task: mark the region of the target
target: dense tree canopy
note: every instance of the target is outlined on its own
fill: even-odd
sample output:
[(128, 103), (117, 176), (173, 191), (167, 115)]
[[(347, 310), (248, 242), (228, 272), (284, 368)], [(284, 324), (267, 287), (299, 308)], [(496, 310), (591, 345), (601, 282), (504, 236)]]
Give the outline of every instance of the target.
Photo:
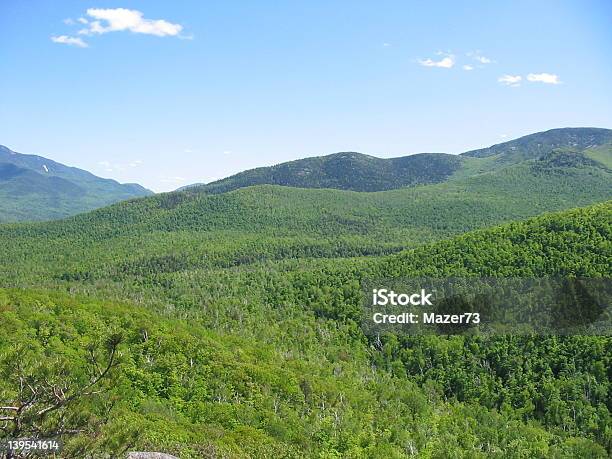
[[(376, 340), (363, 334), (359, 324), (362, 279), (373, 276), (538, 276), (555, 275), (610, 276), (611, 202), (481, 230), (389, 255), (402, 248), (402, 243), (374, 241), (367, 233), (319, 237), (304, 227), (300, 233), (263, 237), (246, 229), (196, 231), (197, 225), (170, 216), (185, 203), (169, 195), (110, 208), (62, 222), (2, 228), (4, 286), (19, 287), (1, 291), (0, 396), (4, 404), (18, 403), (20, 374), (42, 387), (62, 387), (66, 395), (81, 393), (73, 402), (60, 405), (41, 421), (25, 421), (42, 432), (64, 432), (66, 457), (84, 457), (85, 451), (118, 454), (130, 449), (159, 449), (185, 457), (470, 457), (606, 457), (612, 448), (610, 380), (611, 340), (604, 336), (413, 337), (386, 335)], [(88, 385), (109, 359), (109, 341), (118, 336), (116, 366), (90, 391)], [(216, 201), (226, 213), (232, 198)], [(99, 222), (74, 235), (84, 221)], [(263, 188), (272, 197), (289, 191)], [(247, 200), (234, 209), (245, 213)], [(131, 228), (114, 221), (128, 218)]]

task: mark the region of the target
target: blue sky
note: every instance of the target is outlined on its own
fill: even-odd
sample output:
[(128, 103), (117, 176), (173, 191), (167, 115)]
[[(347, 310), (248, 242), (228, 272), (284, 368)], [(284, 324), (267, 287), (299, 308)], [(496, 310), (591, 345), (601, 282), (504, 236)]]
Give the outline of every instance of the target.
[(386, 157), (429, 151), (456, 153), (554, 127), (577, 126), (612, 127), (612, 1), (469, 1), (461, 2), (354, 1), (71, 1), (3, 0), (0, 5), (0, 143), (20, 152), (37, 154), (124, 182), (137, 182), (156, 191), (171, 190), (188, 183), (213, 180), (245, 169), (303, 157), (350, 150)]

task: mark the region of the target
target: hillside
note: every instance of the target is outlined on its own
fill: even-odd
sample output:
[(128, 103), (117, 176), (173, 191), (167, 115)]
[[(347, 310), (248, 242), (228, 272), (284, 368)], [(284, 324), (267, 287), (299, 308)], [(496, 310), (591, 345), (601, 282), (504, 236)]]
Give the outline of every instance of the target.
[(41, 223), (0, 225), (0, 259), (12, 261), (7, 264), (0, 263), (0, 273), (5, 285), (19, 286), (38, 285), (48, 279), (104, 279), (113, 273), (133, 273), (246, 266), (267, 260), (368, 256), (383, 255), (480, 228), (533, 216), (549, 211), (561, 210), (612, 199), (611, 174), (604, 169), (588, 166), (558, 167), (548, 164), (534, 168), (535, 161), (448, 183), (374, 193), (364, 193), (336, 190), (315, 190), (265, 185), (246, 188), (218, 195), (184, 192), (167, 193), (120, 203), (63, 220)]
[[(355, 319), (362, 300), (360, 280), (370, 275), (571, 275), (610, 276), (611, 202), (462, 235), (388, 257), (360, 259), (309, 258), (265, 260), (233, 265), (234, 254), (222, 252), (233, 239), (209, 235), (206, 252), (200, 252), (201, 234), (178, 231), (156, 235), (158, 248), (170, 248), (175, 257), (149, 258), (148, 264), (127, 262), (133, 240), (91, 239), (86, 246), (63, 245), (59, 257), (79, 256), (83, 275), (97, 261), (102, 268), (93, 276), (56, 278), (52, 257), (32, 263), (28, 253), (42, 253), (49, 239), (35, 235), (46, 225), (69, 225), (68, 221), (25, 226), (10, 239), (24, 254), (13, 253), (11, 266), (39, 272), (38, 286), (57, 287), (53, 290), (0, 290), (0, 322), (5, 333), (0, 334), (1, 369), (0, 395), (14, 401), (19, 387), (17, 361), (31, 382), (60, 380), (68, 392), (86, 383), (92, 355), (101, 366), (110, 342), (119, 342), (120, 358), (111, 378), (98, 386), (103, 392), (57, 411), (46, 420), (48, 430), (60, 423), (84, 433), (66, 436), (68, 457), (81, 457), (84, 451), (121, 455), (126, 448), (167, 451), (183, 458), (214, 457), (349, 457), (360, 458), (449, 457), (607, 457), (612, 445), (607, 427), (610, 423), (610, 337), (382, 337), (380, 342), (363, 336)], [(216, 254), (226, 266), (197, 263), (206, 254)], [(256, 239), (234, 239), (237, 248), (256, 248)], [(151, 236), (139, 235), (142, 243)]]
[[(611, 336), (439, 336), (367, 335), (361, 327), (362, 289), (366, 279), (406, 276), (566, 276), (611, 277), (612, 195), (607, 143), (578, 151), (575, 147), (559, 147), (533, 158), (497, 167), (495, 157), (466, 158), (448, 181), (376, 192), (302, 188), (265, 184), (208, 194), (191, 189), (130, 200), (58, 221), (0, 224), (0, 335), (0, 399), (4, 408), (28, 402), (23, 379), (50, 397), (26, 407), (20, 433), (26, 436), (65, 429), (66, 458), (79, 458), (90, 452), (120, 457), (127, 450), (162, 450), (182, 458), (305, 457), (393, 458), (422, 457), (608, 457), (611, 451)], [(69, 397), (88, 385), (110, 359), (109, 376), (99, 381), (91, 396), (79, 397), (42, 418), (35, 416), (61, 392)]]
[(8, 236), (22, 233), (39, 234), (48, 238), (56, 234), (77, 239), (101, 239), (154, 232), (189, 231), (204, 233), (231, 231), (270, 236), (307, 235), (315, 237), (355, 236), (376, 237), (381, 241), (408, 244), (425, 241), (507, 221), (529, 217), (548, 211), (561, 210), (612, 199), (610, 184), (612, 173), (609, 169), (582, 156), (570, 156), (582, 160), (569, 162), (555, 159), (559, 155), (555, 153), (538, 160), (528, 161), (492, 172), (477, 174), (443, 183), (380, 192), (366, 193), (338, 190), (305, 189), (267, 185), (248, 187), (221, 194), (208, 194), (191, 191), (173, 192), (120, 203), (61, 221), (35, 225), (0, 226), (0, 233)]
[(454, 155), (439, 153), (425, 153), (395, 158), (385, 159), (354, 152), (343, 152), (320, 157), (313, 157), (250, 170), (204, 185), (195, 184), (180, 189), (210, 193), (222, 193), (236, 189), (256, 185), (269, 184), (305, 188), (328, 188), (357, 191), (381, 191), (419, 185), (438, 183), (492, 171), (528, 160), (535, 160), (558, 149), (570, 150), (580, 155), (586, 150), (595, 152), (604, 164), (612, 160), (612, 130), (591, 128), (564, 128), (534, 134), (487, 148)]
[[(529, 164), (539, 169), (588, 167), (593, 169), (596, 176), (610, 172), (612, 161), (612, 130), (590, 128), (567, 128), (534, 134), (488, 148), (457, 155), (438, 153), (426, 153), (396, 158), (384, 159), (353, 152), (338, 153), (321, 157), (308, 158), (246, 171), (210, 184), (183, 187), (180, 191), (190, 194), (218, 194), (258, 185), (275, 185), (294, 188), (329, 189), (364, 192), (372, 192), (416, 188), (434, 191), (430, 186), (438, 184), (443, 187), (437, 190), (446, 193), (444, 185), (448, 184), (450, 190), (460, 188), (465, 181), (483, 174), (504, 173), (503, 169)], [(149, 191), (136, 184), (120, 184), (113, 180), (99, 178), (83, 170), (66, 166), (40, 156), (19, 154), (0, 146), (0, 222), (49, 220), (62, 218), (132, 198), (150, 195)], [(551, 155), (557, 158), (556, 163), (550, 163)]]
[(61, 218), (108, 205), (123, 200), (153, 194), (138, 184), (121, 184), (113, 180), (100, 178), (84, 170), (67, 166), (37, 155), (28, 155), (17, 153), (0, 145), (0, 222), (47, 220)]
[(532, 134), (513, 140), (488, 147), (463, 153), (463, 157), (482, 158), (497, 157), (496, 159), (502, 162), (519, 162), (523, 160), (535, 159), (554, 150), (561, 149), (569, 149), (578, 152), (612, 143), (612, 130), (599, 128), (561, 128)]
[(224, 179), (202, 186), (198, 190), (213, 193), (222, 193), (235, 189), (253, 185), (270, 184), (306, 188), (329, 188), (358, 191), (379, 191), (399, 188), (412, 185), (442, 182), (461, 166), (461, 159), (453, 155), (424, 153), (399, 158), (383, 159), (354, 152), (343, 152), (321, 157), (306, 158), (269, 167), (262, 167), (246, 171)]

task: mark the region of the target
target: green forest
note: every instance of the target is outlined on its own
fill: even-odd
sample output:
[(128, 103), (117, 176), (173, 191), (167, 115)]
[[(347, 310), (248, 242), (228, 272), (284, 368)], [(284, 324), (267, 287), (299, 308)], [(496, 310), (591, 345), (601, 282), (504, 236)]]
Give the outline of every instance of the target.
[(475, 152), (460, 160), (464, 165), (442, 181), (376, 191), (285, 186), (269, 183), (213, 191), (198, 187), (123, 202), (58, 221), (0, 225), (0, 437), (62, 438), (65, 458), (124, 457), (128, 451), (161, 451), (183, 458), (608, 458), (612, 452), (612, 337), (608, 335), (571, 336), (549, 335), (447, 336), (367, 335), (361, 327), (362, 285), (368, 278), (433, 277), (566, 277), (609, 278), (612, 274), (612, 194), (607, 147), (586, 150), (586, 143), (535, 155), (527, 141), (524, 157), (504, 160), (504, 152)]

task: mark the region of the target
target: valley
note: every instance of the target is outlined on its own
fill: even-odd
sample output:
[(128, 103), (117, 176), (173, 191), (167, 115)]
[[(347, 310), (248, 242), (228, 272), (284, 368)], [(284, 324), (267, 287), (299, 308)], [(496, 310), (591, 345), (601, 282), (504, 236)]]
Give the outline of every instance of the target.
[[(562, 137), (577, 145), (561, 145), (557, 131), (547, 145), (541, 138), (516, 143), (516, 149), (463, 155), (459, 167), (436, 183), (411, 182), (410, 186), (373, 191), (310, 186), (232, 180), (216, 188), (205, 186), (129, 200), (57, 221), (0, 224), (0, 400), (27, 403), (19, 382), (25, 380), (48, 396), (24, 411), (19, 434), (60, 434), (65, 442), (65, 457), (85, 457), (92, 452), (119, 457), (132, 450), (166, 451), (182, 458), (305, 457), (389, 458), (420, 457), (608, 457), (612, 448), (611, 336), (448, 336), (366, 335), (360, 325), (363, 283), (369, 278), (484, 276), (505, 278), (556, 276), (606, 278), (612, 275), (612, 194), (608, 144), (593, 147), (592, 131)], [(80, 396), (45, 415), (39, 414), (59, 388), (69, 397), (82, 391), (113, 354), (110, 376), (96, 383), (96, 394)]]

